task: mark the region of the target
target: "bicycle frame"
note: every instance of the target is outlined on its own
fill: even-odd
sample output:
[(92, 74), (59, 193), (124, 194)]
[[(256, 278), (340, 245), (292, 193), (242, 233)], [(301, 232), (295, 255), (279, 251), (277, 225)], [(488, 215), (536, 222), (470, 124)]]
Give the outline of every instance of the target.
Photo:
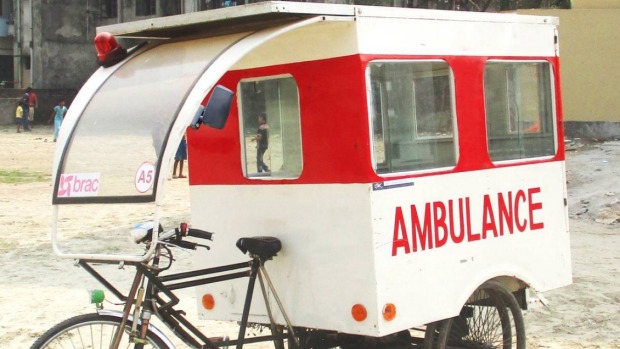
[[(131, 316), (131, 307), (135, 307), (133, 318), (140, 318), (143, 331), (137, 331), (138, 321), (134, 322), (131, 337), (138, 349), (145, 336), (149, 321), (152, 312), (183, 341), (194, 348), (209, 348), (213, 349), (235, 345), (239, 349), (245, 344), (269, 341), (274, 341), (276, 348), (282, 348), (282, 341), (287, 338), (290, 332), (296, 340), (293, 329), (281, 305), (274, 288), (264, 267), (265, 260), (257, 256), (251, 256), (251, 261), (160, 276), (161, 270), (152, 269), (159, 261), (162, 246), (158, 246), (152, 264), (128, 261), (121, 264), (136, 267), (136, 273), (130, 291), (125, 295), (114, 286), (103, 276), (90, 265), (95, 263), (108, 264), (115, 264), (119, 262), (104, 260), (89, 260), (83, 259), (77, 260), (77, 265), (82, 267), (120, 300), (125, 303), (122, 323), (116, 336), (116, 342), (113, 348), (118, 346), (125, 324)], [(201, 285), (235, 279), (249, 277), (241, 324), (237, 339), (208, 337), (183, 316), (183, 311), (173, 308), (179, 303), (179, 299), (172, 291)], [(248, 318), (257, 277), (258, 277), (270, 320), (271, 335), (259, 336), (245, 339), (245, 335), (248, 325)], [(279, 308), (287, 322), (288, 332), (283, 331), (275, 324), (269, 306), (263, 278), (267, 280), (267, 285), (276, 299)], [(146, 287), (143, 286), (146, 278)], [(212, 274), (222, 274), (216, 276)]]

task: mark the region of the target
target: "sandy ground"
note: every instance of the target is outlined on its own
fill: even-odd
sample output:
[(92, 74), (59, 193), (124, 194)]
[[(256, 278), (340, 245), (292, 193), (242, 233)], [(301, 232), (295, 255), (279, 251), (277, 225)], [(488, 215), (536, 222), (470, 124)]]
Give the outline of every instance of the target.
[[(28, 348), (39, 335), (54, 324), (70, 316), (94, 311), (93, 306), (89, 304), (86, 290), (98, 287), (97, 283), (84, 271), (72, 265), (72, 261), (59, 258), (52, 252), (50, 240), (51, 208), (51, 167), (55, 145), (50, 127), (37, 125), (32, 133), (16, 134), (14, 128), (0, 127), (0, 171), (15, 170), (38, 175), (40, 179), (27, 183), (0, 183), (0, 294), (0, 348)], [(582, 145), (577, 143), (567, 154), (567, 168), (574, 282), (571, 286), (545, 293), (550, 305), (530, 310), (525, 314), (529, 348), (620, 348), (620, 189), (620, 141)], [(187, 179), (176, 179), (167, 182), (166, 219), (176, 222), (187, 220), (189, 215)], [(105, 217), (99, 229), (126, 228), (115, 221), (118, 212)], [(186, 300), (182, 303), (192, 319), (195, 308), (193, 292), (189, 291), (182, 294)], [(188, 267), (190, 261), (189, 256), (178, 255), (178, 268)], [(131, 276), (129, 272), (113, 271), (113, 278), (123, 281)], [(95, 211), (83, 214), (83, 221), (101, 220)], [(108, 238), (94, 236), (95, 241), (111, 243)], [(211, 327), (227, 328), (222, 324)]]

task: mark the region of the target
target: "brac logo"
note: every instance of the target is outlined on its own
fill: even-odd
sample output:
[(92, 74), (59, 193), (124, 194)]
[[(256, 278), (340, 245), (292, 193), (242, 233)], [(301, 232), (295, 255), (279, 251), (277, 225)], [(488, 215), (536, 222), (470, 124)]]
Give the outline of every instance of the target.
[(99, 191), (100, 177), (100, 173), (82, 173), (78, 174), (65, 174), (61, 175), (57, 196), (59, 197), (80, 197), (97, 196)]

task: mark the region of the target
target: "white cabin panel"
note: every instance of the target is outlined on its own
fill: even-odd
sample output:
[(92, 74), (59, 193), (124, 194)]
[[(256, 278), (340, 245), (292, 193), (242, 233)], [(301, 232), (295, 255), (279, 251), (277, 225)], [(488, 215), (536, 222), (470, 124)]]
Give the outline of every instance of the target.
[[(571, 284), (570, 240), (566, 220), (565, 192), (563, 180), (563, 162), (544, 163), (427, 177), (411, 178), (408, 186), (401, 183), (393, 189), (376, 190), (372, 192), (373, 226), (376, 247), (378, 304), (394, 303), (397, 309), (397, 317), (391, 324), (386, 323), (388, 333), (404, 328), (457, 315), (462, 306), (475, 289), (485, 281), (498, 276), (510, 276), (525, 282), (538, 291), (545, 291)], [(425, 229), (432, 237), (432, 249), (428, 243), (422, 248), (420, 236)], [(409, 248), (393, 241), (402, 239), (406, 234)], [(445, 239), (445, 244), (438, 247), (437, 241)], [(413, 251), (414, 239), (418, 251)], [(504, 213), (500, 219), (500, 211), (504, 208)], [(508, 232), (512, 225), (513, 233)]]
[(447, 21), (423, 19), (393, 18), (377, 18), (361, 17), (356, 21), (358, 32), (360, 54), (411, 55), (507, 56), (527, 57), (555, 56), (554, 46), (555, 26), (546, 24), (536, 24), (515, 22), (511, 23), (460, 21)]
[(260, 46), (235, 65), (231, 70), (237, 70), (274, 65), (326, 59), (357, 54), (359, 50), (357, 46), (356, 31), (356, 24), (353, 19), (339, 21), (325, 21), (309, 27), (303, 27), (285, 34)]
[[(239, 237), (261, 235), (276, 236), (283, 241), (283, 249), (267, 267), (294, 325), (315, 328), (325, 328), (350, 333), (380, 336), (456, 315), (474, 289), (488, 279), (501, 276), (511, 276), (523, 281), (541, 292), (569, 284), (571, 280), (569, 235), (565, 220), (564, 191), (562, 180), (562, 161), (497, 169), (415, 178), (385, 183), (383, 190), (373, 190), (367, 184), (202, 186), (192, 186), (193, 225), (217, 232), (212, 250), (199, 255), (196, 265), (201, 267), (245, 261), (247, 257), (230, 249)], [(214, 284), (198, 288), (198, 299), (205, 293), (211, 293), (222, 306), (208, 312), (201, 309), (201, 315), (207, 319), (230, 320), (239, 319), (245, 294), (246, 279), (229, 283)], [(414, 231), (411, 205), (416, 205), (420, 228), (427, 227), (433, 241), (433, 249), (416, 241), (418, 251), (413, 252)], [(357, 323), (350, 316), (351, 306), (357, 303), (365, 304), (369, 312), (367, 321)], [(251, 321), (266, 322), (259, 295), (255, 295)], [(381, 311), (388, 302), (397, 305), (397, 318), (390, 322), (382, 320)], [(463, 236), (463, 241), (456, 243), (449, 237), (444, 245), (437, 247), (436, 230), (439, 236), (450, 235)], [(394, 238), (402, 238), (405, 233), (409, 240), (409, 254), (403, 246), (394, 248)], [(396, 206), (403, 212), (402, 227), (396, 217)], [(500, 205), (506, 213), (500, 218)], [(397, 183), (396, 188), (389, 188), (391, 183)]]
[[(261, 236), (274, 236), (281, 239), (283, 247), (274, 260), (266, 262), (266, 267), (290, 318), (295, 325), (314, 328), (335, 329), (350, 333), (376, 335), (378, 330), (371, 319), (377, 319), (376, 300), (376, 283), (373, 239), (369, 198), (370, 184), (268, 185), (232, 185), (191, 186), (192, 226), (216, 232), (210, 251), (197, 253), (195, 267), (207, 267), (245, 261), (249, 259), (233, 246), (240, 237)], [(211, 311), (200, 309), (200, 315), (207, 319), (228, 320), (239, 320), (241, 314), (248, 278), (202, 286), (197, 289), (198, 305), (204, 292), (215, 296), (215, 309)], [(268, 322), (258, 287), (252, 304), (251, 321)], [(368, 311), (368, 321), (356, 323), (351, 316), (351, 307), (357, 303), (365, 305)], [(280, 322), (284, 323), (278, 311), (274, 310)]]

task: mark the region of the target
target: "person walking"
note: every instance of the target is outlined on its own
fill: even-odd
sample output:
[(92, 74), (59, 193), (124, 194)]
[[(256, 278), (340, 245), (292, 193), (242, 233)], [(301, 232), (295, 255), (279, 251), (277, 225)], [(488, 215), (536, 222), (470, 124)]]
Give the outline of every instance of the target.
[(53, 118), (54, 126), (54, 137), (53, 141), (56, 142), (60, 128), (67, 110), (64, 99), (59, 99), (57, 105), (55, 106), (48, 122), (51, 122)]
[(33, 89), (29, 87), (26, 91), (28, 92), (29, 96), (29, 111), (28, 115), (31, 126), (32, 128), (32, 123), (34, 123), (34, 118), (35, 110), (38, 106), (38, 97), (34, 90)]
[(31, 129), (29, 121), (29, 101), (30, 97), (29, 94), (32, 88), (28, 87), (23, 94), (21, 99), (21, 103), (23, 111), (22, 124), (24, 132), (25, 131), (31, 131)]
[(269, 125), (267, 123), (267, 116), (265, 112), (258, 114), (258, 122), (259, 126), (257, 131), (257, 135), (253, 138), (257, 143), (257, 170), (260, 174), (263, 171), (267, 173), (270, 172), (269, 168), (264, 162), (264, 155), (268, 148), (269, 143), (268, 139), (269, 137), (268, 133), (269, 129)]

